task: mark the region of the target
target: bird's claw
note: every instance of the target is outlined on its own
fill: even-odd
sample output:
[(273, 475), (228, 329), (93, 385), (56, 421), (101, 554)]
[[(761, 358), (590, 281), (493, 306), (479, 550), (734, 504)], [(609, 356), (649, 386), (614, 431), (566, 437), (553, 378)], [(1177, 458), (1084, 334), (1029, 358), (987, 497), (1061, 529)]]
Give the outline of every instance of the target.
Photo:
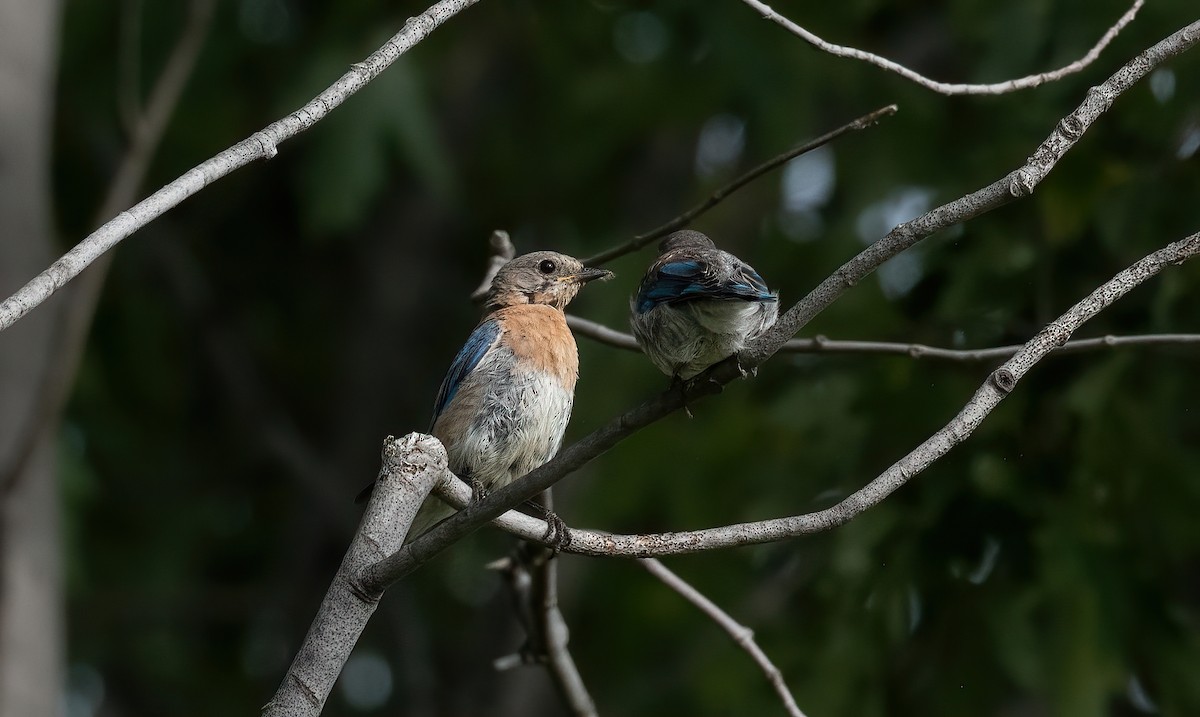
[(691, 379), (683, 379), (677, 371), (672, 376), (668, 391), (678, 391), (682, 399), (682, 408), (689, 419), (693, 419), (694, 417), (688, 404), (688, 395), (692, 385)]
[(742, 378), (750, 377), (751, 378), (756, 377), (757, 373), (757, 367), (753, 366), (748, 369), (743, 366), (740, 353), (734, 355), (735, 366)]
[(548, 543), (552, 551), (551, 557), (555, 556), (562, 550), (570, 545), (572, 538), (570, 530), (564, 521), (556, 514), (550, 511), (546, 511), (547, 528), (542, 539)]
[(472, 492), (469, 500), (469, 504), (475, 504), (487, 497), (490, 491), (487, 486), (476, 478), (472, 476), (467, 481)]
[(528, 505), (542, 517), (547, 523), (546, 529), (542, 536), (542, 540), (551, 550), (551, 558), (555, 556), (562, 550), (569, 546), (572, 540), (570, 530), (566, 524), (557, 514), (534, 501), (529, 501)]

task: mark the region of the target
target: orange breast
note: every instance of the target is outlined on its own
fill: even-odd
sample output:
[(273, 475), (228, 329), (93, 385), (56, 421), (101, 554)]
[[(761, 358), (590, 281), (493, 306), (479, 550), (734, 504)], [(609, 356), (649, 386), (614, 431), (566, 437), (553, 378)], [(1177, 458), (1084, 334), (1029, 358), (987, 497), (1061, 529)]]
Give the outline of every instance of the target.
[(527, 304), (503, 308), (494, 313), (495, 317), (503, 322), (506, 334), (506, 341), (518, 362), (524, 367), (544, 372), (557, 378), (564, 388), (573, 391), (578, 375), (578, 357), (577, 348), (572, 334), (561, 311), (549, 306), (533, 304)]

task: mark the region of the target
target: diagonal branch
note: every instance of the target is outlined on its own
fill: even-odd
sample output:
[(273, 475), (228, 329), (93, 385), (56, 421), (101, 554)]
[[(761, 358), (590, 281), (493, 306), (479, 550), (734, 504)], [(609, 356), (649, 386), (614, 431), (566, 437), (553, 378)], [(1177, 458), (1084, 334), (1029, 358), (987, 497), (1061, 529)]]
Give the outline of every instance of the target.
[[(789, 339), (780, 349), (779, 353), (816, 354), (847, 354), (904, 356), (916, 359), (926, 358), (959, 362), (979, 362), (1006, 358), (1013, 355), (1022, 347), (1018, 344), (976, 349), (952, 349), (915, 343), (886, 342), (830, 339), (821, 335), (810, 338)], [(1175, 345), (1188, 346), (1200, 345), (1200, 334), (1167, 333), (1136, 335), (1111, 335), (1070, 341), (1053, 354), (1057, 356), (1108, 348)], [(616, 348), (637, 352), (642, 351), (633, 336), (599, 323), (569, 314), (566, 320), (574, 333)]]
[(1061, 68), (1016, 79), (992, 84), (956, 84), (939, 82), (926, 77), (900, 64), (869, 52), (828, 42), (774, 11), (770, 6), (758, 0), (742, 0), (764, 18), (774, 22), (816, 48), (834, 56), (860, 60), (897, 74), (919, 85), (939, 93), (949, 95), (998, 95), (1035, 87), (1077, 73), (1095, 61), (1103, 50), (1134, 18), (1144, 4), (1144, 0), (1137, 0), (1083, 57)]
[(753, 631), (739, 623), (702, 593), (655, 558), (646, 558), (638, 561), (645, 569), (709, 617), (734, 640), (737, 645), (746, 651), (763, 672), (783, 703), (789, 717), (804, 717), (784, 680), (781, 672), (754, 640)]
[(754, 167), (713, 192), (710, 196), (689, 210), (654, 229), (634, 237), (628, 242), (599, 253), (584, 260), (584, 265), (595, 266), (634, 251), (657, 239), (683, 227), (753, 180), (798, 156), (824, 145), (852, 131), (859, 131), (875, 125), (879, 120), (897, 113), (898, 107), (892, 104), (873, 111), (825, 134), (796, 146)]
[(79, 243), (44, 271), (0, 304), (0, 331), (6, 329), (74, 278), (99, 257), (146, 224), (168, 211), (209, 184), (260, 158), (272, 158), (277, 152), (277, 145), (308, 129), (369, 82), (440, 25), (479, 0), (440, 0), (418, 16), (409, 19), (403, 28), (362, 62), (356, 63), (337, 81), (304, 106), (195, 167), (103, 225)]
[(559, 453), (555, 459), (452, 516), (427, 533), (367, 570), (363, 581), (378, 591), (395, 582), (453, 543), (500, 515), (508, 508), (527, 500), (639, 430), (685, 405), (719, 391), (723, 385), (743, 375), (743, 370), (759, 366), (785, 344), (787, 340), (850, 287), (891, 257), (933, 233), (1030, 194), (1035, 186), (1051, 171), (1059, 159), (1119, 95), (1161, 63), (1191, 48), (1200, 38), (1200, 22), (1195, 22), (1177, 31), (1137, 56), (1101, 85), (1090, 90), (1084, 103), (1061, 122), (1026, 164), (992, 185), (935, 209), (896, 228), (840, 268), (781, 317), (775, 327), (736, 358), (714, 366), (688, 387), (676, 387), (615, 418)]

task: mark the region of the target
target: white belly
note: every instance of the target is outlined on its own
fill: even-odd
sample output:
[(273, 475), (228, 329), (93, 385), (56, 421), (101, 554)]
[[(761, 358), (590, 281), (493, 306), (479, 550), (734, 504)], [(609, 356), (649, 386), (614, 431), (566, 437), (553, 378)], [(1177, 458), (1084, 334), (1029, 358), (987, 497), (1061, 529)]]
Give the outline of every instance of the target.
[(465, 473), (489, 488), (499, 488), (546, 462), (558, 452), (571, 412), (573, 396), (556, 381), (539, 372), (525, 372), (510, 381), (490, 381), (491, 390), (481, 396), (481, 404), (461, 436), (443, 438), (447, 448), (450, 468), (457, 473)]

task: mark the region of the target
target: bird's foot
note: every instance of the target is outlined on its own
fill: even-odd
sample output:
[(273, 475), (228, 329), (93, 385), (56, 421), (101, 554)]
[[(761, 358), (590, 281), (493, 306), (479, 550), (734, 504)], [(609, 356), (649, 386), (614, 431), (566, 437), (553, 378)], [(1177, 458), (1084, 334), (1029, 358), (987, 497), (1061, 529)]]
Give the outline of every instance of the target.
[(472, 493), (468, 504), (474, 504), (479, 502), (486, 498), (490, 491), (486, 485), (473, 476), (468, 476), (467, 482), (471, 489)]
[(527, 505), (536, 513), (546, 521), (547, 527), (542, 539), (552, 551), (551, 557), (555, 556), (562, 550), (569, 546), (572, 539), (570, 530), (566, 524), (557, 514), (534, 501), (527, 501)]
[(735, 366), (743, 379), (748, 377), (752, 378), (757, 376), (757, 367), (751, 367), (748, 369), (743, 366), (740, 353), (734, 355)]
[(682, 408), (689, 419), (695, 418), (688, 404), (688, 397), (692, 384), (691, 379), (683, 379), (677, 370), (672, 376), (670, 385), (668, 391), (678, 391), (682, 399)]

